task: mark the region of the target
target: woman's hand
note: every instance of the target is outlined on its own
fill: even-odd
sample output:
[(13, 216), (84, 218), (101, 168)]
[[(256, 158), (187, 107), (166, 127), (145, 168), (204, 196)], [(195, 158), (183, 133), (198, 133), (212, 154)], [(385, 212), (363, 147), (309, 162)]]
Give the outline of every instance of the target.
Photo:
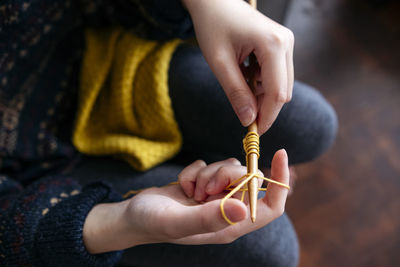
[[(242, 0), (182, 0), (192, 17), (197, 39), (204, 56), (223, 88), (243, 126), (248, 126), (257, 118), (260, 134), (266, 132), (275, 120), (284, 103), (290, 101), (292, 95), (293, 79), (293, 56), (294, 36), (290, 30), (266, 17)], [(260, 67), (260, 72), (256, 74), (258, 84), (254, 93), (250, 90), (242, 73), (241, 68), (244, 61), (253, 51)]]
[[(89, 214), (84, 224), (83, 235), (85, 245), (90, 253), (99, 253), (123, 249), (141, 244), (165, 242), (180, 244), (215, 244), (232, 242), (239, 237), (264, 226), (279, 216), (283, 213), (288, 189), (270, 183), (267, 195), (258, 201), (257, 220), (255, 224), (248, 220), (248, 206), (236, 199), (229, 199), (225, 204), (225, 212), (230, 220), (237, 223), (230, 226), (223, 218), (220, 211), (220, 199), (223, 195), (224, 186), (230, 181), (239, 178), (245, 173), (243, 167), (233, 160), (229, 160), (205, 166), (198, 162), (191, 165), (184, 170), (180, 176), (181, 185), (171, 185), (160, 188), (153, 188), (147, 189), (134, 197), (120, 203), (100, 204), (94, 207)], [(276, 153), (272, 162), (271, 174), (272, 178), (285, 184), (289, 184), (289, 175), (287, 154), (283, 149)], [(188, 187), (182, 182), (189, 178), (195, 182), (194, 187)], [(211, 184), (212, 180), (216, 186), (209, 190), (205, 187)], [(204, 188), (197, 194), (197, 188)], [(200, 203), (194, 199), (205, 200)], [(194, 195), (195, 199), (188, 197)]]
[[(226, 193), (222, 195), (221, 194), (229, 184), (245, 175), (247, 172), (247, 168), (241, 164), (236, 158), (231, 158), (226, 160), (213, 163), (207, 166), (203, 160), (197, 160), (188, 166), (179, 174), (178, 179), (179, 183), (181, 186), (187, 197), (191, 197), (198, 202), (209, 201), (218, 198), (222, 198)], [(242, 193), (238, 192), (234, 197), (240, 198)], [(261, 186), (263, 181), (259, 179), (259, 186)], [(263, 172), (259, 171), (259, 175), (263, 176)]]

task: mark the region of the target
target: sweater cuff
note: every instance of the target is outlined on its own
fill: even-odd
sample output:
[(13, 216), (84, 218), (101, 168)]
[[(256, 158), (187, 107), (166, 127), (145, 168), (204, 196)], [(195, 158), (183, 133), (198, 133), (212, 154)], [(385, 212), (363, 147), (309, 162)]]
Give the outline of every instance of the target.
[(110, 187), (100, 182), (89, 184), (84, 188), (82, 192), (59, 203), (48, 212), (40, 222), (36, 231), (34, 251), (35, 251), (36, 266), (57, 266), (61, 263), (65, 266), (111, 266), (117, 263), (121, 257), (122, 251), (113, 252), (98, 254), (91, 254), (86, 250), (83, 240), (83, 228), (85, 220), (90, 210), (98, 203), (113, 202), (120, 201), (121, 197), (112, 191)]

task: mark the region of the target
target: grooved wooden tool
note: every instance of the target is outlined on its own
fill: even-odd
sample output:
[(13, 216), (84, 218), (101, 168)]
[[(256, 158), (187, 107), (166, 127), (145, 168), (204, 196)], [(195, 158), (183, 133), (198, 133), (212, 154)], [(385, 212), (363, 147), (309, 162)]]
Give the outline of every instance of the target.
[[(248, 190), (250, 211), (251, 219), (253, 223), (256, 221), (257, 204), (258, 196), (258, 180), (256, 176), (249, 181), (248, 186)], [(256, 82), (255, 78), (256, 64), (257, 64), (256, 59), (254, 54), (252, 53), (249, 58), (249, 64), (250, 74), (248, 78), (248, 82), (249, 86), (254, 93), (255, 91)], [(258, 155), (254, 154), (249, 154), (247, 161), (247, 173), (258, 173)], [(248, 132), (258, 132), (258, 128), (256, 120), (248, 128)], [(249, 0), (249, 3), (252, 7), (257, 8), (257, 0)]]

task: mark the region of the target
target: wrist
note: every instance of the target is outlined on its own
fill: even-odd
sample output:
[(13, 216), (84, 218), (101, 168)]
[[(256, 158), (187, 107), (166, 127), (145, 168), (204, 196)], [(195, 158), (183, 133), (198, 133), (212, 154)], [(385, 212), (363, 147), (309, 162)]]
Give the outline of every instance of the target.
[(98, 204), (92, 208), (85, 221), (83, 229), (83, 239), (85, 246), (89, 253), (94, 254), (120, 250), (136, 245), (134, 241), (127, 238), (127, 234), (129, 231), (128, 226), (124, 217), (127, 201), (122, 201), (124, 202)]

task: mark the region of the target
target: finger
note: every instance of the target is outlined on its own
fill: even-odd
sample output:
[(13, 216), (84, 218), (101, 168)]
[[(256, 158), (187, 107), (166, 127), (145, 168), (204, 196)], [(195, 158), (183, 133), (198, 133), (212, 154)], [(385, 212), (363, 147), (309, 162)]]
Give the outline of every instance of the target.
[(244, 175), (246, 174), (246, 167), (239, 165), (224, 165), (219, 168), (213, 177), (212, 177), (207, 185), (206, 190), (207, 194), (212, 195), (214, 195), (220, 193), (232, 182), (240, 178)]
[(263, 227), (278, 217), (280, 215), (275, 212), (269, 207), (261, 199), (258, 201), (257, 218), (255, 223), (251, 222), (248, 218), (242, 220), (235, 224), (228, 227), (223, 228), (218, 231), (197, 234), (189, 236), (179, 239), (173, 241), (173, 243), (182, 244), (223, 244), (230, 243), (242, 236)]
[[(249, 195), (248, 190), (244, 195), (243, 202), (247, 205), (249, 202)], [(257, 178), (258, 186), (260, 188), (261, 188), (264, 180), (260, 178)], [(241, 200), (242, 196), (241, 193), (243, 192), (239, 192), (235, 194), (234, 197), (239, 198), (239, 196)], [(262, 177), (264, 177), (264, 175), (262, 171), (260, 170), (258, 170), (258, 175)]]
[[(210, 233), (215, 232), (230, 226), (226, 220), (222, 217), (220, 209), (220, 200), (215, 200), (217, 201), (208, 202), (204, 204), (177, 209), (178, 215), (176, 216), (172, 216), (174, 221), (169, 223), (174, 223), (174, 228), (176, 232), (172, 233), (172, 236), (176, 236), (176, 238), (199, 234)], [(235, 199), (228, 199), (225, 203), (224, 208), (226, 216), (234, 222), (238, 222), (247, 218), (247, 208), (243, 203)]]
[(197, 201), (203, 201), (207, 198), (206, 187), (212, 177), (217, 173), (218, 169), (225, 165), (232, 166), (240, 165), (240, 163), (237, 159), (231, 158), (226, 160), (213, 163), (202, 169), (197, 175), (195, 186), (194, 199)]
[[(174, 243), (185, 244), (215, 244), (230, 243), (239, 237), (262, 227), (269, 223), (283, 213), (284, 206), (287, 195), (287, 189), (274, 184), (270, 184), (268, 190), (267, 196), (259, 200), (257, 212), (257, 219), (255, 223), (253, 223), (249, 220), (244, 218), (234, 225), (230, 227), (221, 227), (220, 230), (215, 230), (219, 227), (215, 227), (213, 232), (208, 232), (200, 233), (188, 236), (174, 241)], [(286, 184), (289, 184), (289, 177), (288, 160), (286, 151), (283, 149), (276, 152), (272, 162), (272, 168), (271, 170), (273, 179)], [(226, 201), (225, 206), (225, 211), (229, 218), (233, 217), (230, 212)], [(218, 213), (213, 215), (221, 221), (220, 213)], [(229, 199), (229, 201), (233, 201), (233, 199)], [(225, 223), (222, 220), (222, 225)]]
[[(229, 227), (222, 228), (222, 229), (217, 231), (192, 235), (180, 239), (174, 240), (174, 243), (183, 244), (222, 244), (229, 243), (244, 235), (248, 233), (256, 230), (266, 225), (281, 215), (283, 211), (278, 210), (274, 210), (269, 206), (265, 203), (264, 199), (258, 199), (257, 220), (253, 224), (248, 218), (241, 220), (236, 224)], [(228, 206), (225, 206), (225, 211), (227, 211), (226, 208)]]
[[(249, 232), (259, 229), (278, 217), (283, 213), (288, 190), (285, 188), (274, 184), (270, 184), (265, 197), (258, 200), (256, 221), (254, 224), (249, 220), (242, 220), (231, 228), (227, 229), (231, 232), (230, 236), (237, 237), (241, 236)], [(289, 184), (289, 178), (288, 161), (286, 152), (283, 148), (275, 154), (272, 164), (273, 174), (272, 179), (285, 184)], [(262, 175), (261, 170), (258, 174)], [(259, 182), (261, 183), (261, 178)]]
[[(243, 177), (247, 172), (247, 168), (243, 166), (239, 165), (234, 166), (230, 165), (224, 165), (226, 166), (221, 166), (216, 173), (210, 180), (210, 181), (207, 186), (206, 191), (209, 195), (213, 195), (218, 194), (225, 190), (228, 185), (237, 180)], [(263, 176), (262, 172), (258, 171), (259, 175)]]
[(226, 51), (222, 51), (217, 59), (212, 59), (211, 67), (224, 90), (235, 112), (243, 126), (247, 127), (255, 120), (257, 111), (256, 110), (256, 99), (248, 86), (244, 78), (233, 52)]
[(193, 196), (195, 187), (195, 183), (197, 175), (199, 171), (207, 166), (205, 162), (201, 160), (197, 160), (182, 170), (182, 171), (178, 176), (178, 181), (182, 188), (185, 193), (189, 198)]
[(282, 51), (275, 53), (269, 55), (261, 64), (262, 85), (264, 94), (263, 101), (258, 114), (258, 130), (260, 134), (265, 133), (272, 125), (279, 113), (283, 105), (287, 100), (287, 77), (286, 56), (283, 50)]
[(293, 32), (289, 31), (287, 31), (287, 35), (288, 45), (286, 55), (286, 60), (288, 79), (288, 97), (287, 102), (291, 101), (293, 88), (294, 80), (294, 74), (293, 57), (295, 38)]
[(287, 102), (289, 102), (291, 100), (292, 96), (294, 80), (294, 75), (293, 56), (293, 48), (290, 48), (286, 54), (286, 61), (288, 81), (288, 86), (287, 93), (288, 91), (287, 98)]
[[(286, 151), (282, 149), (277, 151), (274, 156), (272, 161), (271, 172), (271, 179), (282, 183), (288, 185), (289, 183), (289, 179), (290, 173), (289, 175), (288, 159)], [(283, 213), (284, 208), (288, 192), (288, 189), (282, 186), (270, 183), (268, 185), (267, 193), (263, 200), (270, 208), (278, 213)]]

